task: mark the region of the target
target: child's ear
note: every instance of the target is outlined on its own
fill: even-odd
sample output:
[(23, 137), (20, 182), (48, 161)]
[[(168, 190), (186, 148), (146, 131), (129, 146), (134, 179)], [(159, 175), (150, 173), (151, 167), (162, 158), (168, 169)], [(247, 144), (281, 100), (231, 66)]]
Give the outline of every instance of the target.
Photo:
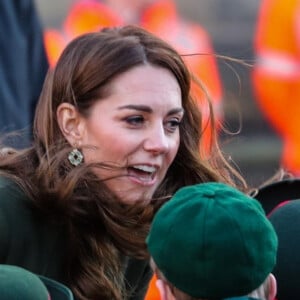
[(176, 300), (173, 295), (169, 286), (166, 282), (161, 279), (157, 279), (156, 284), (157, 287), (159, 291), (161, 300)]
[(272, 273), (269, 276), (268, 281), (269, 279), (268, 285), (269, 283), (269, 293), (268, 300), (272, 300), (276, 299), (277, 289), (277, 283), (276, 279)]
[(160, 294), (161, 300), (167, 300), (167, 293), (165, 284), (163, 280), (159, 279), (156, 280), (156, 285), (158, 289)]

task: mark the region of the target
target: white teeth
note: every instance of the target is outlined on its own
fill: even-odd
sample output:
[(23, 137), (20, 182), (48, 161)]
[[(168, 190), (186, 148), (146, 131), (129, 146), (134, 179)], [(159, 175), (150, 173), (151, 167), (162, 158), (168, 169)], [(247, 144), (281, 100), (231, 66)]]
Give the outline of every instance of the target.
[(142, 171), (152, 173), (156, 171), (156, 168), (152, 166), (144, 165), (137, 165), (133, 166), (133, 168), (138, 169)]

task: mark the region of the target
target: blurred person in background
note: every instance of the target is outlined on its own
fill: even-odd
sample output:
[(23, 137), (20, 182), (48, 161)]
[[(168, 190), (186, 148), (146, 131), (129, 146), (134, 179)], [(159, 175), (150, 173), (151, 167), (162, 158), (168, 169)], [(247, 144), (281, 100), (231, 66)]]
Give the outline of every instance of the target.
[[(79, 0), (73, 2), (63, 23), (61, 28), (58, 30), (51, 28), (45, 29), (45, 42), (50, 65), (54, 66), (59, 55), (69, 41), (75, 37), (86, 32), (97, 31), (102, 28), (108, 26), (117, 26), (127, 24), (132, 24), (139, 25), (162, 38), (175, 47), (183, 57), (192, 73), (196, 75), (205, 87), (209, 95), (203, 95), (203, 90), (198, 87), (194, 83), (193, 90), (194, 94), (203, 112), (203, 121), (202, 119), (204, 133), (203, 138), (206, 146), (202, 147), (201, 151), (208, 153), (210, 148), (212, 136), (211, 127), (209, 123), (209, 115), (210, 105), (212, 104), (217, 122), (216, 123), (219, 127), (222, 120), (222, 111), (221, 107), (222, 97), (222, 88), (216, 60), (212, 43), (208, 34), (204, 28), (198, 24), (187, 21), (182, 18), (177, 10), (176, 3), (172, 0), (106, 0), (102, 1), (96, 0)], [(210, 102), (207, 101), (207, 96), (210, 98)]]
[[(13, 131), (20, 130), (26, 130), (26, 138), (24, 143), (27, 143), (30, 138), (31, 126), (36, 105), (48, 67), (48, 63), (44, 46), (42, 28), (33, 0), (12, 0), (8, 1), (0, 1), (0, 100), (0, 135)], [(11, 140), (16, 147), (16, 141)], [(17, 146), (21, 146), (22, 142)]]
[(258, 13), (257, 26), (254, 39), (254, 48), (256, 56), (256, 60), (252, 75), (254, 90), (257, 102), (268, 120), (282, 139), (283, 143), (283, 149), (281, 159), (281, 164), (286, 170), (294, 175), (300, 175), (300, 97), (300, 0), (265, 0), (261, 2)]

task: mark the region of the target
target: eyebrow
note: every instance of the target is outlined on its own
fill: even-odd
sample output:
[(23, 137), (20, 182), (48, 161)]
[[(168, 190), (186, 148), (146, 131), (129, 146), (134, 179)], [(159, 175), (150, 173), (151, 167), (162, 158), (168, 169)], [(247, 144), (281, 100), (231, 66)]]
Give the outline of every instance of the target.
[[(141, 105), (127, 105), (119, 107), (118, 108), (119, 110), (124, 109), (130, 109), (134, 110), (141, 111), (148, 113), (152, 113), (154, 111), (149, 106)], [(184, 113), (184, 109), (181, 107), (177, 108), (175, 108), (170, 110), (168, 113), (168, 115), (170, 115), (178, 113)]]

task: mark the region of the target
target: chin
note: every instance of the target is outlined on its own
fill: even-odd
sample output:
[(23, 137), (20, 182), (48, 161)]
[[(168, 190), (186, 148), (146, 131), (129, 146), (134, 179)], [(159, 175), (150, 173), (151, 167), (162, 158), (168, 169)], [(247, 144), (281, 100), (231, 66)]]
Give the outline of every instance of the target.
[(127, 204), (132, 204), (143, 203), (145, 204), (150, 203), (154, 194), (153, 192), (149, 193), (141, 192), (136, 192), (138, 193), (133, 193), (129, 196), (127, 192), (126, 195), (126, 196), (118, 195), (120, 199), (121, 202)]

